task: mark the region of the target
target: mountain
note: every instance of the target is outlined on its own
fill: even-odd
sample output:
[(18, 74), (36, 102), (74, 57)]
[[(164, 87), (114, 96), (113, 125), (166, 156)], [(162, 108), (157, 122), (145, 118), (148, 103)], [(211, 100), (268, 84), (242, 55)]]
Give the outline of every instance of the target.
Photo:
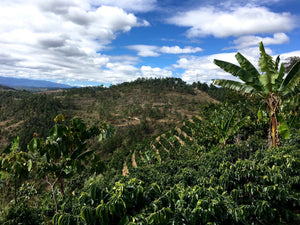
[(7, 86), (5, 86), (0, 84), (0, 92), (3, 91), (14, 91), (14, 89)]
[(18, 78), (4, 77), (0, 76), (0, 84), (8, 87), (17, 88), (59, 88), (71, 88), (72, 86), (57, 83), (48, 81), (40, 80), (26, 79), (22, 78)]

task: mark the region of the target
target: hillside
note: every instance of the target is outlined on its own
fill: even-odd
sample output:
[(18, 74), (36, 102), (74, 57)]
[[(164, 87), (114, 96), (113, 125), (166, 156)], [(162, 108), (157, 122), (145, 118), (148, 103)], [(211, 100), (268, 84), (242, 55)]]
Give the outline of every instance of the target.
[[(0, 99), (1, 107), (1, 116), (0, 120), (1, 140), (2, 149), (7, 144), (18, 134), (23, 147), (32, 138), (32, 134), (36, 132), (42, 137), (46, 136), (55, 116), (60, 113), (68, 115), (69, 118), (76, 116), (83, 118), (90, 125), (99, 122), (105, 122), (117, 127), (135, 132), (141, 132), (138, 138), (149, 137), (175, 125), (184, 119), (190, 118), (194, 115), (198, 114), (200, 106), (207, 102), (218, 102), (206, 93), (186, 84), (179, 79), (157, 79), (143, 80), (142, 79), (129, 83), (125, 83), (107, 88), (105, 87), (96, 87), (78, 88), (61, 91), (36, 93), (31, 93), (26, 91), (2, 92)], [(138, 131), (143, 126), (144, 128)]]

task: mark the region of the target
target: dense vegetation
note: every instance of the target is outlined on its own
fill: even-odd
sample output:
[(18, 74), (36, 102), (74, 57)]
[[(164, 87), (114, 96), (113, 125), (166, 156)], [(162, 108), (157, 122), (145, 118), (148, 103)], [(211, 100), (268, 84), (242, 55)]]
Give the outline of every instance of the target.
[(0, 158), (0, 224), (198, 224), (299, 224), (300, 195), (299, 172), (300, 122), (298, 105), (287, 103), (280, 112), (285, 116), (291, 134), (289, 138), (281, 140), (281, 146), (276, 148), (268, 148), (267, 144), (269, 123), (267, 112), (262, 109), (258, 114), (261, 103), (259, 98), (200, 83), (189, 85), (179, 79), (169, 78), (165, 79), (141, 79), (131, 82), (109, 87), (91, 87), (47, 93), (32, 93), (24, 91), (2, 90), (0, 98), (1, 104), (1, 133), (3, 142)]

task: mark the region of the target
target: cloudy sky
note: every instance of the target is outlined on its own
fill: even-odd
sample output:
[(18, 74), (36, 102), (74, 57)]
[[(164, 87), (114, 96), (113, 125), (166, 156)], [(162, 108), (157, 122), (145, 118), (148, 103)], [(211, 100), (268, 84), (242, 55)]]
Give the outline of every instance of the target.
[(281, 55), (282, 61), (290, 56), (300, 56), (300, 4), (299, 0), (179, 0), (0, 0), (0, 76), (23, 78), (40, 79), (80, 86), (106, 84), (114, 84), (134, 80), (140, 77), (179, 77), (190, 83), (195, 81), (208, 82), (212, 79), (223, 78), (229, 79), (233, 77), (221, 71), (212, 63), (214, 59), (218, 59), (235, 62), (234, 55), (238, 50), (256, 65), (258, 57), (258, 42), (263, 41), (269, 54), (274, 56)]

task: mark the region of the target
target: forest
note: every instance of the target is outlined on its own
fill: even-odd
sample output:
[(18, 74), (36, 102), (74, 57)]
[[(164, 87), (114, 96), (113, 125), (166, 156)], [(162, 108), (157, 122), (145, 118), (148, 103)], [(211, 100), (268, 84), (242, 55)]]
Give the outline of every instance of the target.
[(66, 225), (76, 224), (89, 225), (138, 225), (151, 224), (155, 225), (178, 224), (300, 224), (300, 128), (299, 103), (300, 61), (292, 57), (288, 63), (280, 63), (279, 58), (274, 59), (265, 52), (261, 42), (259, 66), (259, 71), (240, 53), (235, 54), (240, 66), (223, 61), (215, 60), (217, 66), (239, 78), (241, 82), (230, 80), (214, 80), (210, 85), (200, 82), (189, 84), (178, 78), (142, 78), (116, 85), (55, 90), (44, 92), (32, 92), (0, 86), (0, 224), (7, 225), (21, 224)]

